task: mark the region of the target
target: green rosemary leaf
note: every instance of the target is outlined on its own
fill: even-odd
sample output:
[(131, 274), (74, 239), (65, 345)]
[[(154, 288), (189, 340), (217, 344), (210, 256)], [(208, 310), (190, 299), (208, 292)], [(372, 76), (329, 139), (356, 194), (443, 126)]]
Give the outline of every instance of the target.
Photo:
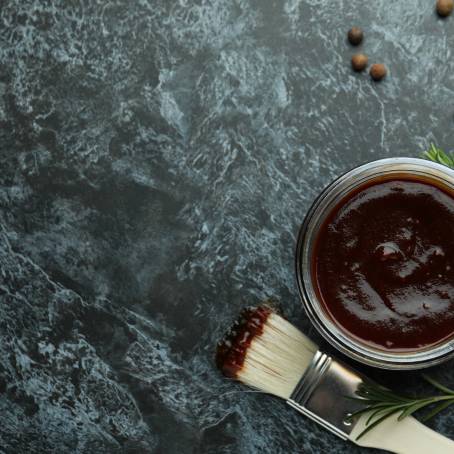
[(434, 402), (429, 401), (419, 401), (421, 402), (414, 401), (416, 402), (412, 404), (405, 408), (403, 412), (399, 415), (398, 420), (400, 421), (406, 417), (411, 415), (420, 409), (431, 404), (432, 403)]
[(436, 406), (420, 420), (423, 422), (425, 422), (430, 419), (449, 406), (453, 404), (453, 401), (448, 400), (443, 402), (442, 402)]
[(431, 144), (428, 150), (423, 153), (423, 157), (429, 160), (445, 165), (449, 167), (454, 168), (454, 156), (448, 154), (441, 149), (437, 147), (433, 144)]
[[(363, 414), (368, 413), (374, 410), (384, 409), (385, 408), (389, 408), (389, 403), (380, 403), (382, 404), (367, 405), (364, 407), (355, 411), (355, 412), (351, 413), (348, 419), (351, 420), (357, 416), (359, 416)], [(361, 398), (360, 401), (364, 402)]]
[(377, 420), (367, 426), (356, 438), (357, 441), (361, 438), (372, 429), (386, 419), (398, 412), (398, 410), (397, 409), (387, 413)]
[(410, 402), (414, 400), (413, 399), (396, 394), (380, 385), (370, 382), (361, 386), (357, 394), (368, 400), (381, 402), (385, 401), (400, 402)]
[(384, 388), (377, 384), (369, 382), (361, 383), (356, 394), (364, 399), (372, 401), (377, 400), (382, 400), (386, 395)]
[(402, 407), (402, 405), (397, 405), (391, 406), (387, 405), (386, 407), (379, 408), (371, 412), (371, 413), (365, 423), (366, 426), (369, 426), (374, 418), (379, 417), (380, 417), (380, 415), (388, 413), (393, 410), (400, 411)]
[(433, 386), (443, 392), (447, 394), (452, 394), (454, 397), (454, 390), (451, 389), (441, 384), (437, 381), (423, 374), (424, 375), (422, 375), (425, 380)]

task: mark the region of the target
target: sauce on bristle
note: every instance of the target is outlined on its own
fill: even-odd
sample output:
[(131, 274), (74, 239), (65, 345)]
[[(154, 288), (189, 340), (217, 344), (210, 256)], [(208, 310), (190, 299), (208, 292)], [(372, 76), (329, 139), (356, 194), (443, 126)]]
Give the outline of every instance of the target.
[(267, 320), (272, 311), (270, 308), (264, 306), (247, 308), (242, 311), (239, 318), (221, 341), (217, 344), (216, 361), (217, 366), (222, 372), (226, 376), (230, 378), (237, 378), (239, 371), (242, 369), (249, 346), (254, 338), (261, 335)]

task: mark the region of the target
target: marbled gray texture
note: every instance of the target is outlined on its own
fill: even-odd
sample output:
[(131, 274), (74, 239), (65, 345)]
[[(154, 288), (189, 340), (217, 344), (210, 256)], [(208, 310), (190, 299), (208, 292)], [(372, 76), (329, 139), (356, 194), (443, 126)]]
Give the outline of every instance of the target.
[[(324, 346), (301, 311), (294, 278), (293, 259), (296, 232), (313, 198), (333, 177), (364, 161), (391, 156), (416, 155), (432, 141), (449, 150), (453, 143), (454, 45), (454, 17), (443, 21), (433, 14), (433, 1), (223, 0), (154, 0), (114, 1), (2, 0), (0, 6), (0, 453), (263, 453), (358, 453), (364, 451), (338, 440), (278, 401), (224, 380), (213, 366), (214, 345), (242, 307), (273, 297), (291, 321)], [(345, 33), (353, 25), (363, 26), (367, 36), (361, 48), (374, 61), (387, 63), (390, 75), (382, 84), (372, 84), (366, 74), (352, 74), (348, 62), (354, 50), (346, 44)], [(425, 390), (418, 375), (369, 371), (378, 379), (412, 391)], [(454, 411), (449, 409), (431, 425), (454, 439)], [(454, 384), (453, 361), (431, 372), (443, 382)]]

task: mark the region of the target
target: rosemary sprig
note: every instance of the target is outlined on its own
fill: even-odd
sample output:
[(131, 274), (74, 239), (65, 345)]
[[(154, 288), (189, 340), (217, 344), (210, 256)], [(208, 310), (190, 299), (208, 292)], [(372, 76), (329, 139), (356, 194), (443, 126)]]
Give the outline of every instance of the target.
[(454, 169), (454, 158), (453, 154), (449, 154), (445, 152), (441, 149), (437, 147), (433, 144), (431, 144), (428, 150), (423, 153), (423, 157), (427, 159), (447, 166)]
[(362, 383), (356, 393), (358, 397), (354, 399), (362, 403), (365, 406), (349, 416), (352, 419), (357, 416), (367, 414), (368, 417), (365, 423), (365, 428), (357, 437), (357, 441), (373, 428), (392, 415), (398, 414), (399, 421), (426, 407), (433, 406), (431, 410), (422, 417), (422, 421), (426, 421), (454, 403), (454, 390), (442, 385), (433, 379), (423, 375), (423, 378), (436, 388), (445, 394), (421, 398), (414, 398), (397, 394), (382, 386), (372, 382), (366, 382)]

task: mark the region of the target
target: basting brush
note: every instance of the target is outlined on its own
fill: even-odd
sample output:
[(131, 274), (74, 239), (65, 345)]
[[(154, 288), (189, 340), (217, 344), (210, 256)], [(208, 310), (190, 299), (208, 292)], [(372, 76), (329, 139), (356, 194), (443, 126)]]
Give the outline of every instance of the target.
[(216, 360), (217, 365), (224, 375), (237, 380), (255, 389), (274, 395), (283, 399), (294, 408), (345, 440), (349, 440), (360, 446), (383, 449), (399, 454), (426, 454), (430, 452), (438, 454), (454, 454), (454, 442), (428, 428), (410, 416), (398, 421), (396, 416), (391, 416), (370, 430), (366, 431), (368, 414), (360, 414), (356, 417), (351, 417), (364, 407), (357, 395), (358, 388), (366, 381), (365, 377), (339, 361), (319, 351), (317, 346), (295, 327), (267, 306), (244, 309), (240, 317), (217, 347)]

